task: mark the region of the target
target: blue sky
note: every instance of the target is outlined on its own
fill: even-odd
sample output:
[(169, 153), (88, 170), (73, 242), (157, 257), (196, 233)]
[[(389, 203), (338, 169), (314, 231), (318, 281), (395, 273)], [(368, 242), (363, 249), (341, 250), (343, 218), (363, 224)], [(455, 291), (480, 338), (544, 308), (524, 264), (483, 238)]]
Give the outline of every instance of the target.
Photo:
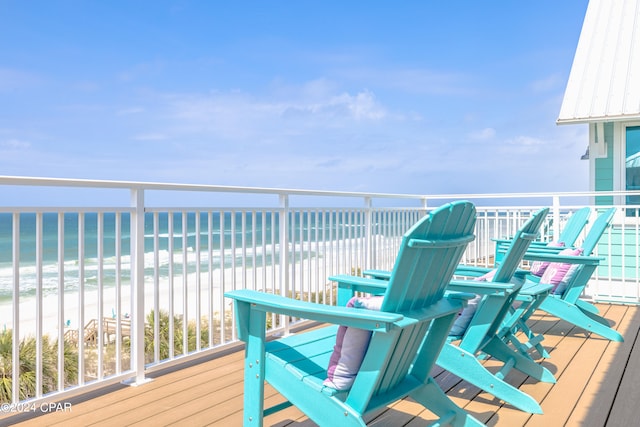
[(587, 147), (586, 125), (555, 125), (588, 0), (558, 1), (266, 1), (36, 1), (0, 0), (0, 175), (148, 181), (332, 190), (430, 194), (437, 193), (568, 191), (588, 190), (588, 163), (579, 159)]

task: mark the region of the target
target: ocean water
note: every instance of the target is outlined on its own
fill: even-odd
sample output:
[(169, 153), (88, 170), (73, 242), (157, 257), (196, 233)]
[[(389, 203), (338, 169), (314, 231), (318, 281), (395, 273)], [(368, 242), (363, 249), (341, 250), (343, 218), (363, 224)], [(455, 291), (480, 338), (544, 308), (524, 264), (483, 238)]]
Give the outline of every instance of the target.
[[(199, 262), (201, 271), (224, 269), (238, 266), (269, 265), (279, 260), (279, 232), (277, 215), (270, 212), (235, 211), (231, 212), (194, 212), (170, 214), (166, 212), (145, 214), (145, 276), (150, 283), (157, 265), (160, 278), (173, 274), (181, 274), (186, 265), (187, 273), (195, 272)], [(86, 289), (97, 288), (100, 276), (104, 287), (116, 285), (118, 279), (128, 284), (130, 276), (130, 218), (128, 214), (102, 213), (102, 275), (99, 271), (99, 213), (86, 213), (81, 217), (76, 213), (65, 213), (63, 217), (64, 292), (78, 290), (81, 280)], [(319, 256), (318, 252), (309, 250), (313, 241), (324, 240), (342, 241), (361, 236), (364, 231), (364, 222), (361, 216), (337, 212), (327, 213), (310, 212), (303, 215), (294, 213), (290, 231), (290, 241), (298, 248), (306, 246), (307, 250), (296, 252), (297, 257)], [(21, 296), (34, 296), (38, 285), (37, 248), (37, 234), (38, 222), (36, 214), (25, 214), (19, 217), (19, 291)], [(59, 244), (58, 217), (57, 213), (44, 213), (42, 217), (42, 291), (44, 295), (58, 292), (59, 276)], [(0, 301), (11, 299), (15, 281), (13, 265), (13, 220), (11, 214), (0, 214)], [(116, 233), (116, 222), (120, 222), (120, 237)], [(199, 215), (200, 227), (196, 226), (196, 215)], [(83, 233), (78, 232), (81, 221)]]

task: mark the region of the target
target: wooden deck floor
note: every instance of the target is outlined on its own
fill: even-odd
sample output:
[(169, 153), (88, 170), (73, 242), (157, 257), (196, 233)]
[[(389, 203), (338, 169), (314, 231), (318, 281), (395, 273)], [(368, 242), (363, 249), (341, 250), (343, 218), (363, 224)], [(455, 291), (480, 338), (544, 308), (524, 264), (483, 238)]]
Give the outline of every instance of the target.
[[(513, 408), (442, 370), (433, 371), (436, 380), (453, 400), (487, 425), (512, 426), (625, 426), (638, 424), (640, 393), (640, 346), (636, 346), (640, 322), (640, 311), (636, 306), (600, 305), (600, 309), (625, 337), (625, 343), (614, 343), (596, 336), (588, 336), (581, 330), (550, 316), (535, 317), (534, 331), (545, 332), (544, 344), (552, 358), (541, 362), (554, 373), (558, 381), (555, 385), (536, 382), (517, 372), (510, 373), (506, 380), (540, 401), (544, 415), (531, 415)], [(202, 361), (154, 376), (153, 381), (138, 387), (118, 385), (70, 401), (70, 411), (60, 411), (38, 416), (0, 414), (0, 425), (40, 426), (149, 426), (172, 425), (199, 426), (241, 426), (242, 400), (242, 351), (221, 357)], [(433, 419), (432, 415), (410, 399), (406, 399), (389, 407), (369, 423), (375, 426), (423, 426)], [(264, 425), (306, 427), (315, 425), (295, 408), (289, 408), (267, 418)], [(281, 402), (283, 398), (267, 385), (267, 405)]]

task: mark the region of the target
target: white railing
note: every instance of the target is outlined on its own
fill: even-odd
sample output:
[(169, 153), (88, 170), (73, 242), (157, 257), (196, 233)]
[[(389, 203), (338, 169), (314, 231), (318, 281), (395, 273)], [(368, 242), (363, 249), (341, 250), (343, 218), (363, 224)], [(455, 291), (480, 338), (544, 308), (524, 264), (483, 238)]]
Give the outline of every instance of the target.
[[(537, 208), (552, 206), (542, 239), (554, 239), (570, 212), (591, 202), (596, 193), (434, 195), (377, 194), (151, 183), (0, 177), (0, 191), (26, 185), (30, 192), (56, 190), (73, 202), (58, 206), (38, 206), (37, 197), (23, 200), (23, 206), (0, 206), (0, 323), (4, 337), (12, 337), (11, 353), (1, 360), (21, 360), (11, 366), (11, 379), (20, 379), (20, 386), (1, 391), (0, 400), (14, 402), (60, 398), (123, 380), (142, 384), (151, 371), (227, 348), (236, 342), (232, 308), (222, 295), (230, 289), (247, 288), (331, 304), (335, 301), (335, 291), (327, 277), (339, 273), (358, 274), (366, 268), (392, 269), (402, 233), (431, 208), (450, 200), (467, 199), (477, 204), (476, 240), (468, 247), (463, 262), (492, 266), (493, 239), (511, 235)], [(631, 303), (639, 303), (637, 254), (638, 218), (625, 215), (626, 207), (620, 205), (616, 225), (607, 231), (608, 252), (621, 261), (601, 268), (587, 291), (592, 298)], [(130, 199), (129, 205), (110, 203), (97, 207), (82, 206), (82, 195), (73, 200), (74, 191), (86, 196), (88, 190)], [(259, 199), (261, 204), (249, 207), (215, 207), (226, 194), (240, 195), (243, 205)], [(293, 319), (271, 316), (268, 324), (274, 333), (287, 331)], [(174, 206), (176, 198), (199, 200), (198, 207)], [(613, 248), (616, 234), (627, 240), (618, 253)], [(27, 365), (36, 373), (33, 381), (20, 372)], [(374, 202), (389, 207), (374, 207)]]

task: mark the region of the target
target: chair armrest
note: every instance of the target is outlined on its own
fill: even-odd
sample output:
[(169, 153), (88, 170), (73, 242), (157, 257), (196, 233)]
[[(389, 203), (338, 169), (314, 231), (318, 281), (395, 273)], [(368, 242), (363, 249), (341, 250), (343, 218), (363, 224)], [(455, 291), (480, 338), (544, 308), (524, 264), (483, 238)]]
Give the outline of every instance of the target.
[(495, 242), (497, 243), (495, 244), (510, 244), (514, 241), (513, 240), (512, 238), (492, 238), (491, 240)]
[(370, 270), (366, 270), (362, 273), (364, 276), (368, 276), (375, 279), (385, 280), (389, 280), (391, 276), (391, 272), (386, 270), (377, 270), (374, 269)]
[(462, 276), (479, 277), (495, 269), (496, 268), (490, 267), (486, 267), (474, 266), (459, 264), (455, 270), (454, 275), (458, 276)]
[(507, 283), (484, 282), (471, 280), (452, 280), (447, 287), (447, 291), (451, 291), (487, 295), (492, 295), (509, 293), (513, 291), (515, 284)]
[[(494, 241), (498, 247), (508, 247), (513, 243), (514, 239), (512, 238), (491, 238), (490, 240)], [(551, 242), (546, 241), (536, 240), (530, 242), (531, 247), (532, 246), (539, 247), (548, 247), (550, 246), (546, 246)], [(564, 247), (560, 247), (561, 250)], [(553, 245), (552, 247), (549, 248), (553, 248)]]
[(398, 322), (404, 318), (401, 314), (346, 307), (339, 307), (291, 299), (277, 295), (245, 289), (226, 292), (225, 297), (234, 299), (237, 304), (247, 304), (251, 310), (287, 315), (316, 321), (353, 327), (361, 329), (383, 331), (388, 331)]
[(573, 249), (573, 247), (569, 247), (549, 246), (529, 246), (527, 252), (536, 253), (547, 253), (556, 254), (566, 249)]
[[(492, 271), (492, 270), (496, 270), (496, 267), (487, 268), (487, 267), (472, 266), (460, 265), (455, 270), (454, 276), (460, 276), (479, 277)], [(513, 276), (524, 280), (530, 273), (530, 270), (521, 269), (517, 269)]]
[(375, 294), (379, 294), (385, 292), (388, 285), (388, 281), (378, 279), (347, 275), (338, 275), (334, 276), (330, 276), (328, 279), (332, 281), (338, 282), (338, 286), (342, 288), (351, 289), (354, 291)]
[[(563, 250), (568, 248), (566, 247), (559, 247), (537, 246), (529, 246), (526, 252), (528, 254), (543, 254), (541, 255), (547, 254), (556, 255)], [(507, 246), (496, 246), (496, 255), (501, 254), (505, 256), (509, 247)]]
[(475, 293), (463, 292), (451, 290), (446, 289), (448, 290), (445, 290), (445, 298), (452, 300), (462, 300), (466, 307), (466, 305), (468, 301), (476, 297), (478, 295)]
[(564, 263), (587, 265), (598, 265), (601, 261), (605, 260), (606, 257), (578, 255), (563, 255), (538, 252), (527, 252), (524, 257), (525, 260), (534, 261), (540, 261)]
[(521, 289), (517, 298), (519, 300), (531, 300), (532, 298), (542, 294), (550, 292), (553, 288), (553, 285), (549, 284), (542, 284), (534, 282), (527, 281)]

